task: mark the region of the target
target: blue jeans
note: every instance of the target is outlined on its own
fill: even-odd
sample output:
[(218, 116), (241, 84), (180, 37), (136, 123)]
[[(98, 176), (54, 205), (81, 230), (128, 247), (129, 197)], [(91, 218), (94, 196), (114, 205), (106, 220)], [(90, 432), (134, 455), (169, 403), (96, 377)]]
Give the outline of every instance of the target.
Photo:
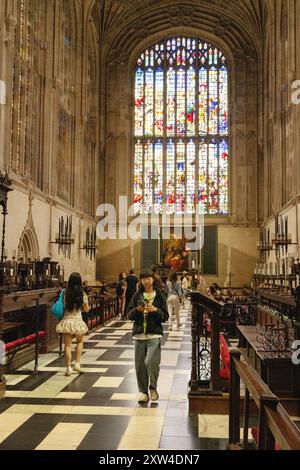
[(142, 393), (148, 393), (149, 386), (154, 389), (158, 388), (157, 387), (157, 382), (159, 374), (160, 367), (161, 353), (161, 343), (160, 338), (152, 338), (154, 339), (142, 340), (135, 340), (135, 364), (136, 374), (138, 385), (139, 391)]

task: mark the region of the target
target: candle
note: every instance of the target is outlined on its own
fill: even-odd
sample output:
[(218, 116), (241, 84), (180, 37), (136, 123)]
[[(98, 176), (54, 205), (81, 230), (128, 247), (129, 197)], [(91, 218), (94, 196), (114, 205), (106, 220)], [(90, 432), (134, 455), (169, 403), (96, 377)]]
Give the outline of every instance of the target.
[(195, 269), (195, 260), (192, 260), (192, 269)]
[(49, 270), (47, 268), (46, 270), (46, 276), (50, 275), (49, 274)]
[(11, 268), (10, 271), (10, 276), (13, 276), (14, 272), (13, 268)]
[(31, 268), (30, 271), (30, 276), (32, 276), (33, 272)]

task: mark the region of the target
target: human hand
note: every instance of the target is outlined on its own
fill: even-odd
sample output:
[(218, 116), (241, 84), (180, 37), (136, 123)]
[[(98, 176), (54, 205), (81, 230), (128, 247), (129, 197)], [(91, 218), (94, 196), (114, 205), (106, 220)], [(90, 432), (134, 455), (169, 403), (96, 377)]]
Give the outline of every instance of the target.
[(145, 309), (145, 305), (143, 304), (139, 304), (138, 308), (137, 306), (137, 311), (143, 313), (144, 313)]
[(157, 308), (151, 304), (149, 304), (146, 306), (147, 312), (148, 313), (152, 313), (157, 312)]

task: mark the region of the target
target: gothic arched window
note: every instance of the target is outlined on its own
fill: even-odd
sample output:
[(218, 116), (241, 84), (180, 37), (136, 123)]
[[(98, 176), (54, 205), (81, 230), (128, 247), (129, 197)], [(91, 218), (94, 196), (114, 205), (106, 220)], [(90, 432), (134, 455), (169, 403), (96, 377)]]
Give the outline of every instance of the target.
[(216, 47), (199, 38), (178, 37), (166, 39), (150, 47), (141, 54), (137, 61), (135, 71), (135, 113), (134, 134), (135, 146), (134, 169), (134, 201), (136, 212), (147, 213), (151, 212), (160, 213), (164, 204), (167, 208), (167, 213), (183, 213), (185, 205), (189, 213), (195, 213), (195, 204), (199, 204), (199, 209), (202, 213), (219, 215), (228, 214), (228, 153), (229, 149), (228, 134), (228, 64), (225, 55)]

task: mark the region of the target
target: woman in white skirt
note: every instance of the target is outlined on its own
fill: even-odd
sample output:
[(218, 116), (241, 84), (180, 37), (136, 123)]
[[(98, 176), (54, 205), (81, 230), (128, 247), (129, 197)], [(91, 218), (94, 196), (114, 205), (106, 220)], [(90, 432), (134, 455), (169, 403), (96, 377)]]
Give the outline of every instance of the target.
[[(83, 336), (88, 330), (87, 326), (82, 319), (82, 310), (87, 313), (89, 310), (88, 298), (83, 289), (81, 277), (79, 273), (72, 273), (69, 278), (67, 286), (64, 292), (64, 298), (63, 300), (65, 308), (63, 317), (56, 326), (57, 333), (64, 335), (65, 355), (66, 367), (67, 367), (65, 375), (70, 376), (75, 371), (78, 373), (82, 373), (80, 365), (80, 359), (83, 347)], [(76, 339), (75, 362), (72, 370), (71, 366), (71, 355), (72, 339), (74, 335)]]

